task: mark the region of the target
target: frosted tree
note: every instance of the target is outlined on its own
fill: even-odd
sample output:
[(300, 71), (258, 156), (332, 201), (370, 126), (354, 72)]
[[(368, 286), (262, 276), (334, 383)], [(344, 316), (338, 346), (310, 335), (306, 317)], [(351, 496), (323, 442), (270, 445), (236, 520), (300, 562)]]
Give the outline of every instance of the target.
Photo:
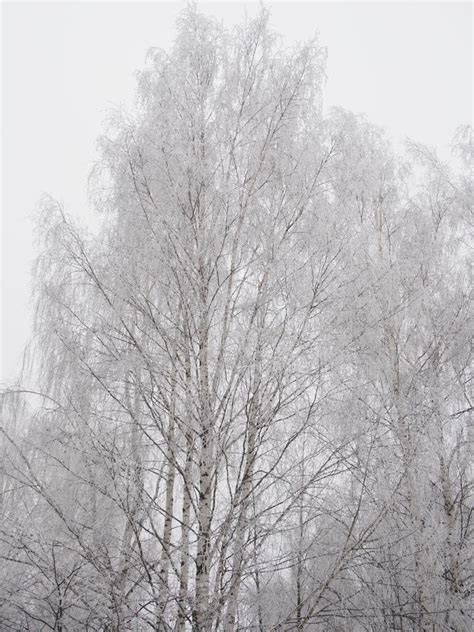
[[(469, 510), (470, 484), (465, 424), (469, 410), (467, 231), (471, 191), (468, 177), (455, 177), (423, 148), (412, 148), (418, 157), (396, 158), (380, 131), (343, 110), (323, 118), (321, 97), (325, 55), (316, 40), (287, 50), (269, 27), (267, 11), (231, 31), (189, 7), (180, 15), (177, 40), (169, 53), (153, 50), (139, 78), (135, 111), (113, 113), (100, 143), (101, 159), (93, 174), (93, 195), (103, 223), (95, 235), (75, 225), (55, 200), (44, 200), (39, 224), (41, 248), (36, 267), (35, 332), (21, 386), (2, 395), (2, 422), (1, 630), (187, 631), (288, 630), (467, 630)], [(469, 144), (460, 131), (459, 154), (466, 160)]]

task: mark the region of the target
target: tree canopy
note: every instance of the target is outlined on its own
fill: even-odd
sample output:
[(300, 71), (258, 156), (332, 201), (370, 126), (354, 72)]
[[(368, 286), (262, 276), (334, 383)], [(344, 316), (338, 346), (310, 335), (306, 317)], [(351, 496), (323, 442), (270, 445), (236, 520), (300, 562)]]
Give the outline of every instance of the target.
[(317, 40), (289, 49), (270, 28), (267, 10), (230, 31), (189, 5), (181, 14), (172, 51), (152, 50), (138, 80), (136, 110), (114, 113), (100, 142), (101, 158), (93, 173), (92, 192), (102, 228), (94, 235), (79, 227), (53, 198), (44, 201), (39, 224), (41, 249), (35, 268), (35, 331), (19, 387), (3, 393), (1, 435), (0, 630), (236, 632), (240, 630), (389, 631), (469, 631), (471, 622), (469, 545), (472, 534), (472, 473), (469, 461), (467, 421), (472, 408), (469, 390), (471, 366), (470, 254), (472, 133), (461, 127), (453, 147), (459, 156), (456, 169), (440, 161), (432, 150), (411, 143), (402, 157), (394, 152), (382, 130), (344, 109), (322, 116), (325, 52)]

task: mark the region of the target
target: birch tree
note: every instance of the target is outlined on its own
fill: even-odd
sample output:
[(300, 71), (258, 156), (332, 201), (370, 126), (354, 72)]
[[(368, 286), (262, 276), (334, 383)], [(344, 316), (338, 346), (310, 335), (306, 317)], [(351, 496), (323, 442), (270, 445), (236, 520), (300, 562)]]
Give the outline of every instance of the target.
[[(424, 148), (416, 147), (403, 160), (395, 155), (381, 132), (361, 118), (338, 109), (323, 118), (322, 103), (325, 53), (316, 40), (288, 49), (270, 27), (266, 11), (230, 31), (190, 6), (179, 17), (176, 42), (169, 52), (152, 50), (138, 80), (136, 109), (112, 112), (100, 142), (101, 160), (92, 173), (92, 192), (102, 226), (94, 235), (79, 227), (53, 198), (42, 202), (35, 281), (35, 331), (19, 386), (2, 395), (1, 630), (179, 631), (296, 630), (468, 630), (469, 620), (470, 473), (465, 422), (472, 407), (468, 392), (470, 359), (467, 225), (471, 201), (470, 177), (452, 173)], [(458, 142), (461, 161), (470, 155), (466, 129)]]

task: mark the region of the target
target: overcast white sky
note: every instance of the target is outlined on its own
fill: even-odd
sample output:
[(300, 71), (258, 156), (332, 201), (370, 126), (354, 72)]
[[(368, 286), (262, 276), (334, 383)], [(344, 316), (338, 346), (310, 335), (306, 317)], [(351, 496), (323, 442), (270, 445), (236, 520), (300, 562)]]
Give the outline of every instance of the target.
[[(168, 47), (173, 41), (175, 20), (183, 2), (125, 3), (112, 2), (92, 3), (72, 2), (34, 3), (6, 2), (2, 6), (2, 222), (1, 365), (0, 381), (9, 382), (18, 368), (21, 350), (29, 335), (30, 268), (33, 255), (31, 211), (44, 191), (63, 201), (68, 210), (87, 219), (87, 176), (95, 155), (95, 139), (101, 133), (103, 119), (111, 104), (131, 101), (134, 89), (134, 70), (142, 67), (146, 51), (151, 46)], [(329, 47), (325, 106), (338, 105), (366, 114), (371, 121), (384, 126), (395, 139), (410, 138), (439, 147), (444, 156), (455, 127), (472, 121), (472, 5), (468, 2), (378, 2), (266, 2), (271, 9), (273, 27), (289, 40), (306, 39), (319, 30), (321, 43)], [(258, 2), (222, 2), (214, 3), (197, 2), (202, 9), (230, 23), (238, 22), (246, 10), (250, 16), (258, 9)]]

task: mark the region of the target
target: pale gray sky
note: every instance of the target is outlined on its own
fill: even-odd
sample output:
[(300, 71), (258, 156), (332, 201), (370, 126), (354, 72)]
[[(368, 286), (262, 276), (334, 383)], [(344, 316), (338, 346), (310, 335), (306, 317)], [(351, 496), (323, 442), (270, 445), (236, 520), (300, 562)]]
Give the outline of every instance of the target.
[[(169, 47), (174, 35), (174, 22), (183, 2), (125, 3), (113, 2), (91, 3), (74, 2), (34, 3), (7, 2), (2, 4), (2, 222), (1, 365), (0, 381), (10, 381), (18, 368), (21, 351), (29, 335), (30, 268), (33, 255), (31, 212), (44, 191), (63, 201), (67, 209), (88, 221), (87, 200), (87, 176), (95, 155), (95, 139), (101, 132), (103, 120), (111, 104), (131, 101), (134, 89), (134, 71), (142, 67), (146, 51), (150, 46)], [(290, 40), (306, 39), (319, 30), (321, 43), (328, 47), (326, 106), (337, 105), (366, 114), (371, 121), (385, 127), (394, 139), (410, 138), (439, 147), (444, 156), (455, 127), (472, 121), (472, 5), (468, 2), (378, 2), (266, 2), (271, 9), (273, 27)], [(238, 22), (246, 10), (250, 16), (258, 9), (258, 2), (222, 2), (214, 3), (198, 2), (202, 9), (230, 23)]]

